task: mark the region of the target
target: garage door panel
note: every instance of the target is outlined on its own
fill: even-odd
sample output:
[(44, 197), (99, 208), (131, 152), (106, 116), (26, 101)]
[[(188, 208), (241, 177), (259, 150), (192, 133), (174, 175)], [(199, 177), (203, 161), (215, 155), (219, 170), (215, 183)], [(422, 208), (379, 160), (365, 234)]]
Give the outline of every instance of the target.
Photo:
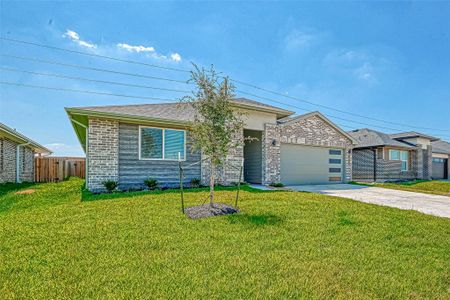
[[(281, 144), (281, 181), (285, 184), (289, 185), (302, 184), (318, 184), (329, 183), (331, 177), (336, 183), (336, 178), (342, 178), (342, 160), (342, 150), (340, 155), (334, 154), (330, 155), (329, 148), (298, 145), (290, 144)], [(341, 164), (334, 163), (330, 164), (330, 158), (335, 159), (341, 159)], [(330, 168), (340, 168), (340, 172), (330, 172)]]

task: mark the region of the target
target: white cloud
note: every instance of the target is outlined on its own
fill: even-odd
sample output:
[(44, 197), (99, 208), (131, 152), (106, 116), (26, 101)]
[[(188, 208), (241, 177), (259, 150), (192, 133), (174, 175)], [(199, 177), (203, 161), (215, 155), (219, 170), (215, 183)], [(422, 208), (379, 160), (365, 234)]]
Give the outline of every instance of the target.
[(165, 55), (157, 52), (155, 48), (151, 46), (135, 45), (131, 45), (127, 43), (118, 43), (116, 46), (117, 48), (126, 50), (130, 52), (141, 53), (145, 53), (149, 57), (160, 60), (170, 60), (176, 62), (180, 62), (182, 59), (180, 54), (175, 52), (170, 54), (171, 55)]
[(88, 42), (80, 39), (80, 37), (78, 33), (74, 31), (67, 29), (65, 33), (64, 32), (63, 37), (66, 37), (70, 39), (74, 42), (83, 47), (92, 48), (97, 48), (97, 45)]
[(322, 41), (326, 36), (326, 34), (310, 28), (306, 29), (301, 29), (303, 30), (294, 29), (289, 32), (284, 39), (284, 43), (286, 50), (291, 50), (304, 49), (312, 46)]
[(170, 58), (174, 61), (178, 62), (181, 61), (181, 57), (180, 54), (176, 53), (174, 53), (170, 55)]
[(127, 50), (127, 51), (140, 53), (141, 52), (153, 52), (155, 51), (154, 47), (148, 47), (140, 45), (139, 46), (135, 46), (124, 43), (121, 43), (117, 44), (117, 47), (120, 48)]

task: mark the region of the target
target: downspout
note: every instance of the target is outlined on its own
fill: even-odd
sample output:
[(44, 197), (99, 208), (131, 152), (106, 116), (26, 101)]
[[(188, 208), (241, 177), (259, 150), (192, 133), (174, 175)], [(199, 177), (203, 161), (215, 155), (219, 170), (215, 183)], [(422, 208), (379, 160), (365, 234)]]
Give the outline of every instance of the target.
[(378, 181), (377, 180), (377, 152), (376, 148), (373, 148), (374, 158), (373, 162), (374, 166), (373, 164), (374, 172), (373, 176), (374, 178), (374, 182)]
[[(30, 142), (26, 142), (28, 143), (18, 144), (16, 147), (16, 183), (21, 183), (20, 176), (20, 147), (22, 147), (30, 144)], [(25, 156), (25, 153), (24, 154)]]
[(71, 117), (71, 121), (76, 124), (84, 128), (85, 128), (86, 132), (85, 152), (86, 153), (85, 172), (85, 184), (86, 190), (88, 187), (88, 160), (88, 139), (89, 141), (88, 132), (88, 126), (85, 125), (80, 122), (75, 120), (72, 118)]

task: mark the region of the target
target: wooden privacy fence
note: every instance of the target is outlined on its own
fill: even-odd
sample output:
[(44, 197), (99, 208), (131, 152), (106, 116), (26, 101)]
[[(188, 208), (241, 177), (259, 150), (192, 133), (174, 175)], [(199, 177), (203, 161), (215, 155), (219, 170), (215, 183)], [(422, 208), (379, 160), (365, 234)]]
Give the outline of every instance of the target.
[(35, 182), (56, 182), (61, 181), (71, 176), (77, 176), (75, 177), (85, 178), (85, 158), (79, 157), (35, 157)]

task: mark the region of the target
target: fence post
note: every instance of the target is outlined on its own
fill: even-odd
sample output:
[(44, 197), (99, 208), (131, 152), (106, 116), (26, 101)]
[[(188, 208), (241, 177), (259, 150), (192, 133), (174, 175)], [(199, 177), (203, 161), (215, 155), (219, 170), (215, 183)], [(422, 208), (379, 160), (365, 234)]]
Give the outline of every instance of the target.
[(183, 182), (183, 171), (181, 161), (181, 154), (182, 153), (178, 152), (179, 171), (180, 185), (181, 203), (181, 209), (183, 214), (184, 212), (184, 199)]
[(244, 163), (244, 159), (242, 159), (241, 165), (239, 171), (239, 178), (238, 183), (236, 196), (235, 203), (235, 208), (238, 208), (238, 202), (240, 187), (242, 176), (243, 167)]

